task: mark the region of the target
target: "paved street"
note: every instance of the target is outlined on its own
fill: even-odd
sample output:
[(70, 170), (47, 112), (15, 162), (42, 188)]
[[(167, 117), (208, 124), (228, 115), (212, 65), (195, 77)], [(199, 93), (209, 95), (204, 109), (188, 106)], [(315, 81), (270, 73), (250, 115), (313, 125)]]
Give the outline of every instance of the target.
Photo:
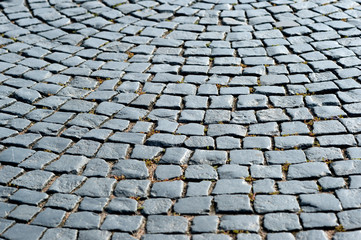
[(0, 7), (0, 239), (19, 240), (53, 239), (70, 240), (306, 240), (361, 240), (361, 0), (271, 0), (2, 0)]

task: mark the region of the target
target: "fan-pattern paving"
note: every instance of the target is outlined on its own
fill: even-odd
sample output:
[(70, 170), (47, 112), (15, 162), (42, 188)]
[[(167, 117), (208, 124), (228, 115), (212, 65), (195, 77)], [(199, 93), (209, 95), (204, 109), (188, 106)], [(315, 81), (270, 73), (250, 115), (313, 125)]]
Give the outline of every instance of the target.
[(191, 240), (228, 240), (361, 239), (361, 52), (361, 0), (275, 0), (269, 1), (241, 0), (6, 0), (0, 2), (0, 213), (0, 237), (6, 239)]

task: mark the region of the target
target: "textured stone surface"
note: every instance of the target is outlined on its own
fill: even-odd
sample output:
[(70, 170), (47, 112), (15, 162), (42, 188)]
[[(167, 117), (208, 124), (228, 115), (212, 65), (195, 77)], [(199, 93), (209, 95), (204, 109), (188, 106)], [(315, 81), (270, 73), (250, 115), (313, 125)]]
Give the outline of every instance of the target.
[(361, 78), (360, 1), (350, 0), (341, 1), (183, 0), (155, 0), (149, 1), (127, 0), (49, 0), (7, 0), (0, 3), (0, 239), (76, 239), (201, 240), (360, 239), (361, 181)]
[(148, 216), (148, 221), (146, 227), (148, 232), (151, 233), (185, 233), (188, 227), (188, 222), (186, 218), (179, 216), (150, 216), (149, 218)]
[(321, 193), (319, 194), (308, 194), (300, 195), (300, 204), (302, 209), (306, 212), (331, 211), (338, 211), (342, 210), (342, 208), (340, 202), (334, 195), (325, 193)]
[(281, 231), (288, 231), (297, 230), (301, 229), (301, 225), (297, 215), (296, 214), (288, 213), (270, 213), (265, 215), (264, 224), (265, 228), (269, 231), (276, 231), (274, 232)]
[(300, 208), (295, 196), (287, 195), (275, 195), (271, 196), (263, 195), (258, 195), (260, 196), (256, 196), (254, 206), (255, 204), (255, 209), (257, 213), (277, 212), (282, 211), (297, 212)]
[(259, 229), (259, 217), (257, 216), (243, 215), (236, 215), (230, 216), (232, 215), (226, 216), (228, 215), (221, 217), (220, 228), (226, 230), (241, 230), (253, 232), (257, 232)]

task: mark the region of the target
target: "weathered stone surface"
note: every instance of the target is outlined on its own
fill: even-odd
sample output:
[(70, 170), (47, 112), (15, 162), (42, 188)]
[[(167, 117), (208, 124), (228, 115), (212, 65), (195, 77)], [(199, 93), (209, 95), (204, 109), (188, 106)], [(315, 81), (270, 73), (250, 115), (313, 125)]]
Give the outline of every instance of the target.
[(263, 195), (256, 195), (254, 205), (256, 212), (261, 213), (276, 212), (285, 211), (292, 212), (296, 212), (300, 210), (300, 208), (295, 196), (287, 195), (269, 195), (271, 196)]
[(184, 233), (187, 231), (188, 225), (188, 221), (186, 218), (179, 216), (149, 216), (148, 219), (146, 227), (148, 233)]
[(137, 231), (140, 227), (143, 221), (144, 221), (144, 217), (140, 216), (124, 216), (112, 215), (108, 215), (102, 225), (100, 229), (104, 230), (115, 231), (119, 231), (133, 233)]
[(220, 227), (222, 229), (226, 231), (231, 230), (241, 230), (253, 232), (257, 232), (259, 230), (260, 226), (259, 222), (259, 218), (258, 216), (244, 215), (232, 215), (234, 216), (228, 215), (226, 215), (221, 218)]
[(331, 175), (331, 173), (326, 163), (318, 162), (306, 162), (308, 163), (295, 164), (290, 166), (288, 171), (287, 178), (290, 179), (301, 179), (314, 178), (318, 178), (324, 176)]
[(331, 1), (185, 0), (140, 1), (136, 0), (49, 0), (0, 0), (0, 238), (8, 239), (191, 240), (245, 240), (360, 239), (361, 177), (361, 27), (360, 0)]
[(179, 198), (182, 196), (183, 188), (183, 181), (175, 181), (171, 182), (160, 182), (154, 183), (151, 192), (151, 196), (154, 197), (160, 197), (175, 198)]
[(218, 195), (223, 194), (230, 194), (245, 193), (249, 193), (251, 188), (251, 187), (247, 182), (242, 179), (222, 179), (218, 180), (215, 187), (212, 192), (212, 194)]
[(334, 195), (325, 193), (321, 193), (319, 194), (306, 194), (300, 195), (300, 205), (304, 212), (309, 212), (328, 211), (338, 211), (342, 210), (342, 208), (340, 202)]
[(357, 229), (360, 227), (361, 221), (360, 209), (356, 209), (354, 210), (350, 210), (338, 213), (337, 215), (340, 221), (340, 222), (344, 227), (344, 228), (348, 230)]
[(333, 213), (301, 213), (300, 217), (303, 223), (303, 226), (306, 228), (318, 228), (333, 227), (337, 225), (337, 218), (335, 214)]
[(270, 214), (266, 214), (264, 220), (264, 224), (265, 228), (269, 231), (276, 231), (274, 232), (283, 231), (290, 231), (297, 230), (301, 229), (301, 225), (297, 215), (296, 214), (288, 213), (268, 213)]
[(197, 214), (195, 215), (201, 214), (205, 214), (209, 213), (211, 205), (212, 197), (191, 197), (187, 198), (183, 198), (178, 200), (177, 201), (174, 205), (174, 211), (180, 214)]

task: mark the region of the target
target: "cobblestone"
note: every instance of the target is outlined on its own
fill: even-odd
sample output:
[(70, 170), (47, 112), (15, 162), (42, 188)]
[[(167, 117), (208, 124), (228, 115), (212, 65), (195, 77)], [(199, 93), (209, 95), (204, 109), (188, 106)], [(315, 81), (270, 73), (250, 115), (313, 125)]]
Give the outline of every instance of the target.
[(244, 215), (226, 215), (221, 218), (220, 228), (226, 230), (241, 230), (253, 232), (257, 232), (258, 231), (260, 226), (259, 223), (259, 218), (258, 216)]
[(337, 219), (334, 213), (302, 213), (300, 216), (301, 219), (305, 228), (310, 228), (329, 227), (333, 227), (337, 225)]
[(99, 227), (100, 223), (100, 216), (94, 213), (88, 212), (75, 212), (77, 213), (72, 213), (68, 218), (65, 224), (65, 226), (70, 228), (85, 229), (95, 229)]
[(300, 208), (295, 196), (287, 195), (275, 195), (271, 196), (263, 195), (258, 195), (260, 196), (256, 196), (255, 202), (254, 204), (256, 212), (261, 213), (276, 212), (280, 211), (297, 212)]
[(288, 213), (270, 213), (265, 215), (264, 224), (265, 228), (270, 231), (276, 231), (274, 232), (283, 231), (288, 231), (297, 230), (301, 229), (301, 225), (297, 215), (296, 214)]
[(338, 215), (340, 222), (345, 228), (346, 229), (356, 229), (358, 228), (360, 224), (359, 209), (354, 209), (356, 210), (352, 210), (341, 212)]
[(179, 216), (151, 216), (147, 218), (149, 219), (148, 220), (146, 228), (149, 233), (185, 233), (188, 227), (188, 222), (186, 218)]
[(64, 1), (7, 0), (0, 3), (0, 224), (0, 235), (6, 239), (90, 239), (195, 240), (210, 239), (231, 240), (360, 239), (361, 142), (360, 67), (361, 46), (359, 22), (360, 1), (265, 1), (215, 0), (149, 1), (109, 0), (99, 1), (70, 0)]
[(17, 223), (17, 224), (14, 225), (4, 233), (4, 237), (21, 239), (27, 237), (35, 239), (39, 239), (44, 232), (45, 232), (46, 228), (44, 227), (29, 225)]
[(253, 211), (251, 207), (249, 198), (245, 195), (230, 195), (232, 196), (224, 195), (217, 195), (214, 200), (216, 204), (216, 212), (221, 213), (252, 213)]
[(191, 225), (192, 232), (197, 233), (203, 233), (212, 232), (216, 232), (218, 224), (218, 220), (219, 221), (217, 216), (197, 216), (193, 219), (192, 223), (192, 227)]
[(341, 205), (338, 199), (333, 195), (332, 195), (325, 193), (321, 193), (319, 194), (310, 194), (300, 195), (300, 204), (302, 208), (305, 212), (309, 212), (328, 211), (340, 211), (341, 209)]
[(175, 181), (171, 182), (158, 182), (153, 185), (151, 192), (151, 196), (156, 197), (176, 198), (180, 198), (182, 196), (183, 188), (184, 183), (181, 181)]

